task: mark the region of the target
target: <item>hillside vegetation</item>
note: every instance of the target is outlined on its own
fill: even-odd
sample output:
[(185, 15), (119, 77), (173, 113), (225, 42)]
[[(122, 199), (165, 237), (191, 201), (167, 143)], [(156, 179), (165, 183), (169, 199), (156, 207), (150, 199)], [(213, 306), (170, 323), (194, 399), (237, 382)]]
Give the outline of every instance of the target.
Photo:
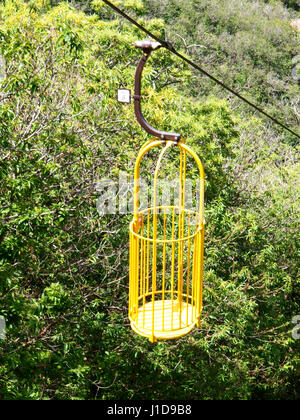
[[(146, 117), (156, 126), (169, 131), (180, 130), (203, 161), (207, 177), (206, 196), (206, 236), (203, 319), (201, 327), (187, 336), (172, 342), (160, 342), (154, 345), (131, 331), (127, 317), (128, 295), (128, 229), (132, 214), (98, 215), (96, 182), (106, 177), (118, 182), (120, 172), (132, 173), (137, 152), (148, 137), (136, 123), (132, 107), (116, 103), (116, 91), (121, 85), (132, 89), (135, 67), (141, 53), (133, 48), (132, 42), (145, 36), (140, 31), (108, 10), (100, 0), (76, 2), (7, 0), (0, 5), (0, 39), (2, 70), (0, 84), (0, 312), (7, 324), (6, 339), (0, 341), (0, 399), (300, 399), (299, 341), (292, 337), (293, 317), (300, 315), (299, 292), (299, 250), (297, 246), (299, 225), (299, 146), (295, 138), (263, 119), (192, 70), (167, 51), (159, 50), (146, 68), (143, 89), (147, 99), (144, 104)], [(289, 24), (297, 15), (297, 2), (289, 2), (290, 10), (277, 1), (117, 0), (117, 4), (162, 38), (172, 39), (176, 46), (223, 80), (263, 106), (297, 131), (299, 124), (299, 79), (292, 76), (299, 47), (299, 33)]]

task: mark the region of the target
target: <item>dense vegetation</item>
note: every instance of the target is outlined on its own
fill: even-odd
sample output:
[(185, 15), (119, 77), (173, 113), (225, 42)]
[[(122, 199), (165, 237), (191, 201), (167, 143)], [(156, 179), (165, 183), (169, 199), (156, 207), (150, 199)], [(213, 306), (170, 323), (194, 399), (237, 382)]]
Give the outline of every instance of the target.
[[(128, 283), (128, 226), (131, 216), (118, 214), (99, 217), (96, 207), (97, 193), (95, 185), (102, 178), (118, 179), (120, 171), (132, 172), (137, 151), (148, 137), (134, 121), (133, 108), (116, 103), (116, 91), (120, 85), (132, 87), (135, 67), (140, 54), (132, 46), (132, 42), (143, 37), (139, 31), (110, 12), (100, 0), (78, 2), (6, 0), (0, 6), (1, 77), (0, 94), (0, 313), (7, 321), (7, 337), (0, 342), (0, 399), (299, 399), (300, 374), (299, 341), (292, 339), (292, 317), (300, 315), (298, 254), (299, 166), (297, 159), (298, 145), (295, 138), (266, 121), (188, 68), (166, 51), (160, 50), (146, 69), (144, 91), (148, 98), (144, 109), (153, 124), (168, 130), (181, 130), (203, 161), (207, 176), (205, 278), (203, 326), (177, 341), (151, 344), (131, 331), (127, 317)], [(120, 5), (161, 37), (170, 39), (216, 75), (264, 107), (295, 129), (299, 126), (299, 79), (293, 72), (299, 50), (299, 34), (289, 23), (297, 17), (297, 1), (288, 1), (289, 10), (278, 1), (117, 0)]]

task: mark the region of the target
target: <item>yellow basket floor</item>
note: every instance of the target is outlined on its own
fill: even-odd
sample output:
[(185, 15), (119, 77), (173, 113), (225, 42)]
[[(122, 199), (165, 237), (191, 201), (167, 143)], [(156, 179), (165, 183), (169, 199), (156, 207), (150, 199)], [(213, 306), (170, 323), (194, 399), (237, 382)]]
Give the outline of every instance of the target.
[[(195, 317), (195, 306), (182, 302), (181, 307), (181, 318), (180, 315), (180, 305), (178, 301), (166, 300), (164, 301), (160, 300), (154, 302), (154, 338), (152, 330), (153, 314), (153, 303), (151, 302), (139, 308), (138, 312), (131, 318), (131, 326), (135, 332), (150, 339), (152, 341), (156, 341), (156, 339), (168, 339), (177, 338), (186, 334), (194, 327), (198, 320)], [(172, 317), (172, 306), (173, 308), (173, 320)]]

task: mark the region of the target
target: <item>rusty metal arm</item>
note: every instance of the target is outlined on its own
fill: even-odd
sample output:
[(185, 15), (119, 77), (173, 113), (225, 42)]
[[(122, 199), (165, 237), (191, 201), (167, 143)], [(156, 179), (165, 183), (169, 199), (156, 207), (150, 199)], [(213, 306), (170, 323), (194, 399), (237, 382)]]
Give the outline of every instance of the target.
[(145, 119), (142, 112), (141, 107), (141, 98), (142, 100), (141, 91), (141, 79), (143, 70), (152, 51), (154, 51), (162, 47), (162, 44), (149, 40), (144, 41), (138, 41), (134, 44), (137, 48), (141, 48), (143, 51), (143, 56), (140, 60), (136, 71), (135, 80), (135, 85), (134, 104), (135, 112), (137, 119), (139, 123), (147, 132), (155, 137), (160, 138), (164, 140), (168, 140), (179, 141), (182, 135), (178, 133), (170, 133), (158, 130), (151, 126)]

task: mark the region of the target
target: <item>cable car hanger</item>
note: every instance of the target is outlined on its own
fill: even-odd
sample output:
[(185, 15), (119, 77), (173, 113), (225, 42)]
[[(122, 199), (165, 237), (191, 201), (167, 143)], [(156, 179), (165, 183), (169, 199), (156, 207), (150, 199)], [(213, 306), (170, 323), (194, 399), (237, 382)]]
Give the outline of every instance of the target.
[(141, 107), (141, 79), (143, 70), (152, 52), (164, 46), (160, 43), (149, 40), (145, 40), (143, 41), (137, 41), (134, 43), (135, 47), (143, 50), (143, 55), (138, 64), (135, 76), (135, 92), (133, 96), (134, 100), (134, 105), (136, 117), (139, 123), (145, 131), (157, 138), (165, 140), (170, 140), (178, 142), (181, 138), (181, 134), (177, 133), (171, 133), (158, 130), (151, 126), (145, 119), (142, 112)]

